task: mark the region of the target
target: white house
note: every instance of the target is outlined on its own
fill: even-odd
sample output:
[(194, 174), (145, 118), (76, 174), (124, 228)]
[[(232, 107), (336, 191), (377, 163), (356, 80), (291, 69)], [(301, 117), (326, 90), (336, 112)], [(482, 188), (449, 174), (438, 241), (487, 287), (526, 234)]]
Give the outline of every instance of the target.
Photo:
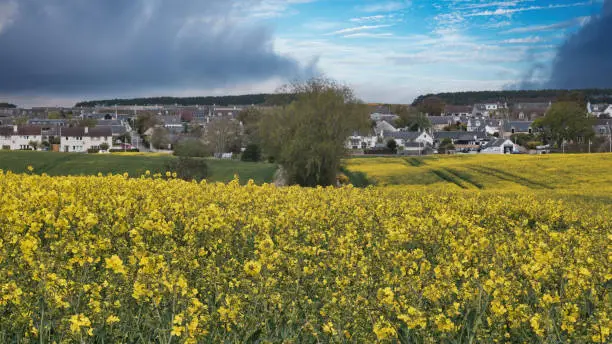
[(112, 131), (109, 127), (97, 128), (79, 127), (81, 128), (61, 128), (60, 134), (61, 136), (60, 143), (61, 151), (66, 152), (87, 152), (90, 148), (99, 149), (101, 144), (106, 143), (110, 148), (112, 145)]
[(362, 149), (374, 148), (377, 144), (378, 138), (377, 136), (363, 136), (356, 133), (354, 135), (350, 136), (347, 140), (346, 144), (346, 148), (355, 150)]
[(408, 144), (419, 144), (432, 146), (434, 141), (433, 137), (426, 132), (398, 131), (392, 131), (386, 132), (386, 131), (381, 134), (382, 138), (386, 140), (394, 139), (399, 147), (405, 147), (410, 145)]
[(14, 150), (27, 150), (32, 149), (30, 142), (37, 142), (39, 145), (42, 141), (42, 131), (41, 127), (28, 125), (22, 126), (4, 127), (0, 128), (0, 148)]
[(491, 141), (482, 147), (480, 153), (483, 154), (510, 154), (514, 152), (518, 151), (518, 147), (509, 139), (498, 139)]

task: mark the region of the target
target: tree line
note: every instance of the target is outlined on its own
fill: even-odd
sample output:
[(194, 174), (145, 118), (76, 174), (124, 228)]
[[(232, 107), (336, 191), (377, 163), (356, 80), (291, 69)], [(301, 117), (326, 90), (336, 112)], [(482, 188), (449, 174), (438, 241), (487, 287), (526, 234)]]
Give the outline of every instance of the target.
[(17, 106), (13, 104), (9, 103), (5, 103), (7, 102), (4, 103), (0, 103), (0, 108), (5, 109), (10, 109), (17, 108)]
[(143, 98), (123, 99), (101, 100), (86, 101), (77, 103), (75, 107), (117, 106), (140, 106), (163, 105), (173, 105), (188, 106), (205, 105), (210, 106), (215, 105), (219, 106), (240, 105), (273, 105), (286, 104), (293, 100), (290, 95), (274, 94), (253, 94), (251, 95), (221, 96), (187, 97), (161, 97)]
[(590, 101), (594, 103), (612, 103), (612, 89), (586, 89), (582, 90), (529, 90), (507, 91), (484, 91), (462, 92), (452, 92), (422, 95), (416, 98), (413, 102), (412, 106), (419, 106), (427, 99), (433, 97), (439, 98), (443, 103), (451, 105), (471, 105), (479, 103), (493, 102), (496, 101), (509, 103), (530, 101), (539, 101), (546, 100), (554, 102), (564, 98), (571, 97), (576, 94), (583, 98), (584, 101)]

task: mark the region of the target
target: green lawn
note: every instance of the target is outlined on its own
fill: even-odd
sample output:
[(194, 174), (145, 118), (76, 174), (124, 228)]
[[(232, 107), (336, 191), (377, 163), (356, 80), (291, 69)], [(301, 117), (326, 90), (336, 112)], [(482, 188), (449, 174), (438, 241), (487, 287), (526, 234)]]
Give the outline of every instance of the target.
[[(26, 172), (27, 166), (31, 165), (34, 169), (34, 173), (45, 173), (52, 176), (65, 175), (95, 175), (99, 173), (108, 174), (106, 173), (121, 174), (127, 172), (131, 176), (141, 176), (148, 170), (152, 173), (162, 173), (166, 171), (166, 163), (175, 158), (171, 156), (136, 154), (132, 155), (59, 153), (53, 152), (9, 151), (0, 151), (0, 169), (17, 173)], [(209, 181), (216, 182), (227, 182), (233, 180), (235, 173), (239, 176), (242, 183), (246, 183), (249, 179), (253, 179), (256, 183), (272, 182), (276, 168), (274, 164), (260, 163), (249, 163), (232, 160), (217, 160), (211, 159), (207, 161), (209, 169)]]

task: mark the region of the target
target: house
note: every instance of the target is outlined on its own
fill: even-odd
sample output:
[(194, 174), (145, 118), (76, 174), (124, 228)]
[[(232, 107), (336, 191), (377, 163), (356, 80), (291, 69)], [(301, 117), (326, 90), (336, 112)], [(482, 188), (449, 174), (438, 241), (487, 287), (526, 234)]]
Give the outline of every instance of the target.
[(473, 108), (472, 106), (450, 105), (446, 105), (444, 111), (444, 115), (447, 116), (460, 117), (464, 117), (471, 116), (473, 112)]
[(45, 119), (36, 118), (28, 120), (28, 124), (31, 125), (49, 127), (56, 126), (61, 127), (68, 126), (68, 124), (69, 120), (65, 119)]
[(480, 153), (485, 154), (510, 154), (519, 150), (517, 147), (510, 139), (501, 139), (496, 139), (489, 142), (481, 147)]
[(428, 116), (428, 118), (432, 126), (432, 130), (435, 132), (436, 131), (441, 131), (445, 128), (455, 123), (456, 123), (455, 118), (455, 116), (451, 115), (449, 116)]
[(501, 120), (481, 118), (470, 118), (467, 122), (467, 131), (474, 132), (485, 132), (489, 135), (493, 135), (500, 132), (503, 121)]
[(443, 131), (434, 133), (434, 141), (438, 146), (444, 139), (450, 139), (455, 146), (455, 148), (459, 150), (464, 149), (475, 150), (479, 148), (484, 144), (487, 139), (487, 134), (484, 132), (475, 132), (453, 131)]
[(506, 138), (510, 138), (513, 134), (532, 134), (533, 130), (532, 126), (533, 122), (531, 121), (505, 121), (502, 127), (502, 137)]
[(386, 141), (394, 139), (399, 147), (405, 148), (411, 144), (419, 144), (423, 146), (432, 146), (434, 142), (434, 138), (426, 132), (400, 131), (391, 131), (387, 132), (382, 132), (381, 137)]
[(17, 150), (29, 150), (33, 149), (30, 143), (35, 142), (39, 144), (43, 141), (41, 127), (29, 125), (24, 126), (2, 127), (0, 129), (0, 146), (2, 149)]
[(163, 127), (164, 127), (168, 129), (173, 128), (183, 129), (184, 125), (180, 117), (178, 116), (164, 116), (162, 117)]
[(603, 137), (610, 137), (612, 132), (612, 119), (598, 119), (593, 128), (595, 135)]
[(86, 152), (90, 149), (100, 149), (100, 145), (106, 143), (110, 148), (112, 145), (112, 130), (109, 128), (100, 128), (77, 127), (73, 128), (61, 128), (60, 133), (60, 141), (61, 151), (66, 152)]
[(517, 120), (525, 121), (534, 120), (538, 118), (544, 117), (552, 105), (552, 102), (523, 102), (519, 103), (515, 103), (512, 108), (510, 115), (512, 119)]
[(391, 123), (395, 122), (399, 117), (398, 115), (392, 114), (373, 113), (369, 116), (371, 120), (376, 122), (385, 121)]
[(376, 125), (374, 129), (375, 134), (379, 136), (384, 132), (389, 132), (398, 131), (400, 130), (396, 128), (392, 125), (386, 121), (381, 121), (376, 123)]
[(355, 133), (347, 139), (346, 144), (346, 148), (355, 150), (366, 149), (375, 147), (378, 141), (378, 137), (374, 135), (360, 135), (359, 133)]
[(490, 102), (492, 103), (487, 103), (475, 104), (471, 115), (474, 117), (490, 117), (498, 113), (499, 111), (507, 109), (507, 104), (496, 102)]
[(587, 105), (587, 109), (588, 113), (596, 117), (606, 116), (608, 117), (612, 117), (612, 105), (604, 103), (598, 104), (591, 104), (590, 101)]

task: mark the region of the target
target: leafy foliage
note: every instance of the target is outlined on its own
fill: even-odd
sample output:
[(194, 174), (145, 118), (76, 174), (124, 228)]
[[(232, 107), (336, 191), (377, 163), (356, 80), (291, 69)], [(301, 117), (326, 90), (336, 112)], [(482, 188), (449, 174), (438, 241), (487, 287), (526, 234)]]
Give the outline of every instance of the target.
[(176, 144), (174, 148), (174, 156), (191, 157), (207, 157), (212, 156), (212, 152), (211, 148), (199, 139), (185, 139)]
[(612, 89), (587, 89), (583, 90), (572, 91), (562, 90), (530, 90), (508, 91), (487, 91), (465, 92), (454, 92), (422, 95), (416, 98), (413, 103), (413, 106), (417, 106), (423, 102), (425, 98), (436, 96), (443, 100), (446, 104), (461, 105), (472, 105), (478, 103), (492, 102), (496, 101), (512, 103), (519, 101), (528, 101), (530, 100), (541, 101), (545, 99), (552, 101), (561, 100), (572, 92), (574, 95), (583, 94), (584, 98), (592, 102), (612, 103)]
[(262, 118), (260, 129), (264, 151), (282, 165), (289, 179), (289, 183), (305, 186), (328, 185), (335, 185), (341, 159), (345, 153), (345, 139), (356, 130), (369, 126), (368, 109), (355, 98), (351, 89), (326, 79), (313, 79), (304, 83), (287, 86), (283, 94), (295, 94), (296, 100), (288, 106), (272, 110)]
[(7, 103), (0, 103), (0, 108), (7, 109), (12, 109), (17, 108), (17, 106), (13, 104)]
[(424, 113), (420, 112), (416, 108), (403, 105), (399, 105), (393, 108), (393, 113), (399, 117), (394, 123), (397, 128), (406, 128), (411, 131), (416, 131), (423, 130), (433, 127), (428, 117)]
[(75, 105), (75, 107), (118, 106), (127, 106), (134, 105), (139, 106), (162, 105), (180, 105), (184, 106), (207, 105), (211, 106), (214, 105), (222, 106), (237, 105), (262, 105), (268, 103), (282, 105), (286, 104), (284, 99), (278, 95), (266, 94), (253, 94), (251, 95), (224, 96), (188, 97), (159, 97), (145, 98), (123, 99), (99, 100), (80, 102)]
[(178, 178), (189, 181), (192, 180), (200, 181), (206, 179), (208, 176), (208, 165), (204, 159), (189, 157), (185, 156), (181, 156), (176, 159), (171, 160), (167, 163), (166, 167), (168, 172), (176, 173)]
[(547, 113), (545, 117), (537, 119), (533, 124), (533, 127), (540, 131), (542, 136), (547, 142), (551, 142), (559, 146), (565, 141), (588, 140), (594, 136), (593, 127), (594, 119), (590, 118), (581, 104), (573, 102), (559, 102), (552, 105), (551, 109)]
[(241, 156), (241, 160), (247, 162), (257, 162), (261, 161), (262, 154), (260, 146), (256, 144), (249, 144), (244, 151)]

